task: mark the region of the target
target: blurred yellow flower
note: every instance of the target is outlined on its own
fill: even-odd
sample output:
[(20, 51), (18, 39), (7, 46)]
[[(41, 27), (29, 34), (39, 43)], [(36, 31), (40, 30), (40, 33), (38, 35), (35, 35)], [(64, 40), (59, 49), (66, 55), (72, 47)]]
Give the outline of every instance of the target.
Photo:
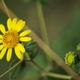
[(66, 54), (65, 58), (65, 62), (68, 66), (69, 65), (75, 64), (75, 59), (77, 55), (73, 52), (70, 52)]
[(22, 53), (26, 52), (25, 51), (25, 49), (21, 43), (22, 42), (27, 42), (32, 40), (32, 38), (25, 35), (27, 35), (32, 31), (30, 30), (26, 30), (22, 32), (21, 31), (23, 28), (25, 24), (25, 21), (21, 20), (17, 21), (17, 18), (14, 18), (12, 21), (11, 19), (10, 17), (7, 21), (7, 30), (5, 30), (5, 28), (3, 24), (0, 24), (0, 32), (1, 30), (2, 34), (0, 34), (0, 51), (1, 51), (0, 55), (0, 59), (2, 59), (7, 51), (6, 57), (7, 61), (10, 61), (12, 54), (12, 50), (13, 48), (16, 55), (18, 58), (18, 59), (22, 59)]

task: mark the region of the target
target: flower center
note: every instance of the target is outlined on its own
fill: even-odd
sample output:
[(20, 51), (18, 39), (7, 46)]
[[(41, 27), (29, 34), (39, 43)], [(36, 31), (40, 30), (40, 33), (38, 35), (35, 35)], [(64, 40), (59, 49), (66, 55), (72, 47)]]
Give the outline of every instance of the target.
[(68, 58), (68, 62), (71, 63), (74, 61), (74, 56), (73, 55), (69, 55)]
[(3, 36), (3, 39), (2, 40), (4, 45), (8, 48), (12, 48), (16, 46), (17, 45), (19, 41), (19, 37), (17, 32), (13, 30), (9, 30), (11, 31), (7, 31)]

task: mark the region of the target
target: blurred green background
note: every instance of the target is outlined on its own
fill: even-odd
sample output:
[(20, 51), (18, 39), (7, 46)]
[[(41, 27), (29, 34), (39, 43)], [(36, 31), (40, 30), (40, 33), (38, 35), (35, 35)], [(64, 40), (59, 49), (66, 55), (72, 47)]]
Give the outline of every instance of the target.
[[(47, 2), (45, 6), (43, 3), (42, 7), (43, 5), (43, 12), (46, 25), (49, 41), (51, 47), (64, 61), (64, 58), (65, 54), (69, 51), (76, 51), (76, 47), (79, 42), (80, 44), (80, 29), (79, 31), (80, 27), (80, 1), (78, 0), (47, 0)], [(40, 38), (42, 38), (41, 35), (40, 27), (37, 13), (36, 3), (34, 2), (27, 2), (31, 0), (5, 0), (5, 2), (8, 7), (9, 8), (20, 18), (26, 21), (28, 26), (29, 26), (29, 28), (35, 32)], [(36, 69), (30, 65), (27, 64), (27, 66), (18, 77), (18, 78), (14, 80), (17, 80), (21, 78), (25, 78), (25, 80), (28, 75), (28, 77), (30, 76), (34, 74), (34, 75), (38, 74), (38, 71), (34, 70)], [(38, 53), (34, 59), (37, 64), (44, 68), (45, 68), (46, 64), (47, 64), (47, 60), (45, 55), (43, 51), (40, 49), (39, 48)], [(3, 60), (0, 60), (0, 74), (4, 73), (8, 68), (9, 70), (10, 65), (12, 61), (15, 57), (15, 55), (10, 62), (6, 62), (5, 57), (7, 56), (5, 56)], [(51, 65), (55, 67), (50, 71), (53, 72), (54, 72), (62, 74), (68, 74), (53, 61), (53, 65)], [(4, 23), (2, 24), (6, 25), (6, 21), (8, 17), (5, 14), (5, 13), (0, 10), (0, 23)], [(35, 80), (63, 80), (61, 79), (54, 78), (48, 77), (44, 78), (32, 79)], [(7, 76), (3, 76), (5, 77), (0, 79), (1, 80), (9, 80), (9, 75), (5, 75)]]

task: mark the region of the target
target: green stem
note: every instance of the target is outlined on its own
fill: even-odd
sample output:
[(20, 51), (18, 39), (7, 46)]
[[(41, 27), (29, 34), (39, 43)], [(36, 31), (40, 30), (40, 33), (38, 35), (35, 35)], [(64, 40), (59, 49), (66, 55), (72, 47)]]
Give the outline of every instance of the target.
[(48, 76), (57, 78), (66, 79), (71, 79), (71, 76), (63, 75), (55, 73), (52, 73), (45, 70), (33, 61), (32, 60), (32, 65), (33, 65), (38, 68), (41, 72), (41, 75), (44, 77)]
[[(49, 45), (49, 42), (47, 32), (46, 26), (43, 14), (42, 6), (40, 2), (41, 1), (37, 1), (37, 12), (40, 25), (41, 33), (42, 37), (45, 42), (45, 43)], [(51, 68), (52, 61), (51, 58), (50, 58), (46, 55), (48, 62), (48, 66), (47, 64), (46, 70), (50, 70)]]
[(37, 12), (40, 25), (41, 30), (41, 34), (44, 41), (48, 44), (49, 44), (49, 42), (47, 32), (46, 26), (43, 14), (42, 7), (41, 3), (38, 1), (37, 4)]
[(5, 0), (1, 0), (5, 9), (8, 16), (9, 18), (10, 16), (10, 15), (7, 7), (4, 1)]
[[(56, 73), (52, 73), (45, 70), (32, 60), (31, 59), (31, 64), (37, 69), (42, 73), (40, 73), (42, 77), (50, 76), (51, 77), (63, 79), (71, 79), (71, 76), (58, 74)], [(26, 63), (27, 63), (27, 62), (26, 61)]]
[(46, 75), (48, 76), (57, 78), (62, 79), (69, 79), (70, 80), (71, 78), (71, 76), (58, 74), (56, 73), (47, 72)]
[(26, 56), (28, 60), (32, 60), (31, 59), (28, 53), (26, 51), (25, 56)]
[[(23, 60), (23, 57), (21, 60), (9, 69), (1, 75), (0, 74), (0, 78), (1, 78), (7, 74), (20, 64)], [(27, 61), (31, 60), (30, 59), (29, 55), (27, 54), (29, 53), (26, 53), (26, 57), (29, 59)]]
[(5, 72), (1, 75), (0, 74), (0, 78), (1, 78), (7, 74), (20, 64), (23, 60), (24, 59), (21, 60), (12, 67)]

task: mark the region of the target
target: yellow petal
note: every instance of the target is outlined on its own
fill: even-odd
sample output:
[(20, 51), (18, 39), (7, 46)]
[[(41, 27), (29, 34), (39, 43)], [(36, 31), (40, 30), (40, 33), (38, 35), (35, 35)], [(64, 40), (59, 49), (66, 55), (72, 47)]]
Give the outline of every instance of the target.
[(3, 48), (0, 54), (0, 58), (1, 60), (4, 56), (6, 52), (7, 48), (5, 48), (7, 47)]
[(22, 37), (21, 36), (20, 41), (25, 42), (31, 41), (33, 39), (30, 37)]
[(4, 36), (0, 35), (0, 39), (4, 38), (2, 37)]
[(13, 49), (15, 49), (15, 53), (18, 58), (21, 59), (22, 59), (22, 55), (20, 51), (17, 46)]
[(17, 30), (18, 33), (20, 30), (22, 30), (23, 26), (24, 28), (25, 22), (26, 21), (21, 20), (20, 19), (16, 25), (15, 30)]
[(8, 62), (9, 61), (10, 61), (12, 54), (12, 48), (9, 48), (7, 54), (6, 58)]
[(2, 43), (2, 40), (0, 40), (0, 43)]
[(14, 18), (12, 21), (11, 25), (12, 29), (16, 29), (15, 28), (17, 22), (17, 18)]
[(30, 30), (26, 30), (22, 32), (22, 34), (21, 32), (19, 36), (21, 37), (26, 35), (30, 33), (32, 31)]
[(15, 31), (19, 25), (23, 22), (23, 20), (19, 20), (16, 25), (15, 27)]
[(25, 47), (24, 49), (23, 45), (18, 43), (17, 47), (20, 51), (24, 53), (25, 51)]
[(0, 50), (2, 50), (4, 46), (3, 44), (1, 45), (0, 46)]
[(11, 26), (11, 21), (12, 23), (11, 19), (10, 17), (7, 21), (7, 27), (9, 31), (12, 27)]
[(3, 33), (5, 33), (5, 29), (4, 25), (0, 24), (0, 31)]

